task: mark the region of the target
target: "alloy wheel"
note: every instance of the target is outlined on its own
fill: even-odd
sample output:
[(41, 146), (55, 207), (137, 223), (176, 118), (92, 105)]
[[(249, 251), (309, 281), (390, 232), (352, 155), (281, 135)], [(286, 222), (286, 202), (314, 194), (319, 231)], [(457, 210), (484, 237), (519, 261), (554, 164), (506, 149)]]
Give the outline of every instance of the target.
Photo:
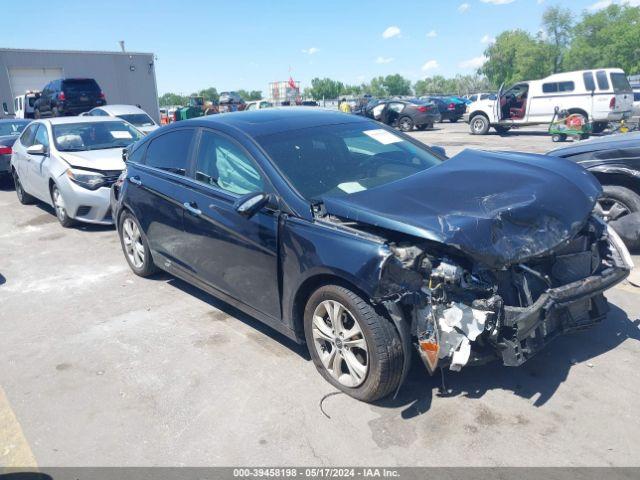
[(484, 121), (481, 117), (477, 116), (476, 117), (472, 122), (472, 127), (475, 132), (482, 132), (485, 126), (485, 122)]
[(62, 222), (66, 221), (67, 214), (63, 197), (58, 188), (54, 185), (52, 192), (52, 197), (57, 217)]
[(125, 218), (122, 225), (122, 236), (125, 248), (126, 255), (133, 266), (137, 269), (142, 269), (144, 266), (144, 260), (145, 256), (144, 247), (140, 230), (137, 224), (130, 218)]
[(345, 306), (334, 300), (326, 300), (317, 305), (313, 314), (312, 325), (312, 334), (316, 351), (326, 370), (341, 384), (348, 387), (357, 387), (365, 381), (369, 368), (368, 346), (362, 330), (357, 320)]
[(596, 213), (603, 218), (605, 222), (615, 221), (616, 220), (631, 213), (631, 209), (621, 201), (610, 197), (602, 197), (598, 202), (596, 208)]

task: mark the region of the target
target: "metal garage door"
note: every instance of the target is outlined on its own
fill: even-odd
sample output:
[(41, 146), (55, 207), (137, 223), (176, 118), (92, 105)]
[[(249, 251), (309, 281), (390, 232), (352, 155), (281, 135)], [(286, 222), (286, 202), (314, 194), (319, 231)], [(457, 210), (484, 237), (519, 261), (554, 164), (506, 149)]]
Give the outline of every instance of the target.
[(63, 77), (63, 68), (28, 68), (14, 67), (9, 69), (9, 76), (12, 92), (14, 96), (24, 93), (28, 90), (41, 90), (49, 82)]

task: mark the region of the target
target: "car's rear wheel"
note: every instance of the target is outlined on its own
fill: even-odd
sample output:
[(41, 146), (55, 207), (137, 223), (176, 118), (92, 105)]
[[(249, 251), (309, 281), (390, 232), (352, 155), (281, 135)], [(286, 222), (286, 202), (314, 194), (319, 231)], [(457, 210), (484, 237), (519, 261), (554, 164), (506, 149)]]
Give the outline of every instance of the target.
[(75, 224), (75, 220), (70, 217), (62, 194), (56, 184), (53, 184), (51, 188), (51, 195), (52, 201), (56, 215), (60, 223), (63, 227), (68, 228)]
[(488, 118), (481, 114), (478, 114), (471, 118), (469, 123), (470, 129), (471, 134), (476, 135), (484, 135), (488, 133), (490, 125)]
[(399, 119), (398, 124), (399, 129), (404, 132), (408, 132), (412, 131), (414, 127), (414, 123), (412, 119), (406, 116)]
[(16, 192), (18, 199), (21, 204), (26, 205), (34, 203), (36, 199), (25, 191), (20, 180), (18, 175), (15, 169), (12, 174), (13, 176), (14, 184)]
[(118, 230), (123, 251), (128, 264), (135, 274), (144, 277), (150, 276), (156, 272), (157, 268), (153, 261), (146, 237), (145, 237), (137, 220), (134, 215), (126, 210), (121, 216)]
[(344, 287), (335, 285), (326, 285), (315, 291), (308, 300), (304, 314), (305, 337), (313, 361), (320, 374), (330, 383), (343, 392), (359, 400), (371, 402), (386, 396), (395, 390), (400, 382), (404, 358), (401, 343), (397, 332), (391, 321), (381, 315), (368, 303), (354, 292)]
[(616, 185), (603, 185), (603, 194), (598, 201), (596, 208), (596, 213), (600, 216), (607, 222), (618, 220), (623, 217), (632, 213), (640, 212), (640, 196), (630, 189)]

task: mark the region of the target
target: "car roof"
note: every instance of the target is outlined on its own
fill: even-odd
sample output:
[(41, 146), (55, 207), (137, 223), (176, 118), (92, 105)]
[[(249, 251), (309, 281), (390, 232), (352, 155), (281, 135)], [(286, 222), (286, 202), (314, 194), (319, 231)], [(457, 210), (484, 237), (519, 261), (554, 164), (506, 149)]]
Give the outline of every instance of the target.
[(617, 134), (600, 137), (593, 137), (587, 140), (580, 141), (568, 146), (555, 149), (549, 152), (548, 155), (560, 157), (566, 157), (584, 153), (637, 146), (640, 141), (640, 132), (631, 132), (629, 133)]
[(8, 118), (3, 118), (5, 119), (0, 119), (0, 123), (13, 123), (11, 124), (20, 123), (29, 123), (32, 121), (28, 119)]
[(112, 122), (117, 121), (124, 122), (124, 120), (116, 119), (109, 117), (78, 116), (72, 116), (68, 117), (57, 117), (37, 120), (35, 121), (44, 123), (47, 122), (51, 125), (71, 124), (82, 123), (91, 123)]
[(179, 122), (178, 125), (183, 125), (187, 122), (197, 123), (201, 126), (222, 127), (232, 127), (254, 137), (264, 135), (334, 124), (373, 122), (363, 117), (346, 113), (321, 108), (315, 109), (308, 109), (300, 107), (276, 107), (278, 108), (263, 109), (220, 114), (207, 116)]
[(103, 105), (105, 106), (96, 107), (93, 109), (99, 109), (103, 110), (111, 115), (133, 114), (142, 113), (146, 113), (145, 111), (138, 107), (134, 105), (118, 104)]

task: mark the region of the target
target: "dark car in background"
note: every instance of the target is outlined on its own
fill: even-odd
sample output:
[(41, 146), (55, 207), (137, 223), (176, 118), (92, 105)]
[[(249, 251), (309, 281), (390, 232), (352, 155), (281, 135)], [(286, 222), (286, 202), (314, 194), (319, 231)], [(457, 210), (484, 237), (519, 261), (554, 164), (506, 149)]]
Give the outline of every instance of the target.
[(10, 119), (0, 119), (0, 178), (7, 176), (10, 172), (10, 164), (12, 153), (12, 148), (16, 140), (24, 129), (30, 122), (30, 120)]
[(607, 222), (611, 222), (613, 226), (623, 237), (626, 243), (631, 247), (636, 248), (640, 247), (640, 240), (637, 235), (640, 230), (640, 131), (631, 133), (606, 136), (573, 143), (571, 145), (550, 151), (548, 155), (564, 158), (575, 162), (587, 169), (599, 180), (603, 187), (603, 193), (598, 201), (596, 212)]
[(425, 100), (433, 102), (437, 105), (442, 121), (448, 120), (452, 123), (459, 121), (463, 116), (466, 110), (466, 103), (461, 100), (457, 100), (453, 98), (447, 97), (429, 96), (431, 97), (421, 97)]
[(432, 102), (421, 100), (393, 100), (374, 100), (369, 102), (364, 110), (364, 115), (405, 132), (411, 131), (415, 128), (422, 130), (433, 127), (434, 123), (440, 122), (440, 116), (437, 106)]
[(604, 319), (608, 308), (602, 292), (627, 277), (632, 266), (630, 255), (615, 233), (591, 213), (601, 189), (596, 179), (572, 162), (539, 155), (467, 150), (445, 161), (438, 153), (406, 135), (364, 117), (319, 109), (271, 109), (196, 118), (160, 128), (126, 150), (126, 169), (111, 189), (111, 205), (126, 260), (136, 275), (147, 276), (160, 268), (220, 298), (307, 347), (318, 372), (335, 387), (360, 400), (373, 401), (395, 392), (405, 379), (416, 350), (431, 374), (446, 366), (453, 370), (499, 357), (506, 366), (520, 366), (559, 334), (588, 327)]
[(46, 116), (50, 116), (54, 117), (61, 116), (78, 115), (99, 106), (103, 106), (107, 104), (105, 96), (97, 82), (91, 78), (68, 78), (55, 80), (47, 84), (43, 89), (39, 97), (34, 104), (34, 117), (39, 118)]

